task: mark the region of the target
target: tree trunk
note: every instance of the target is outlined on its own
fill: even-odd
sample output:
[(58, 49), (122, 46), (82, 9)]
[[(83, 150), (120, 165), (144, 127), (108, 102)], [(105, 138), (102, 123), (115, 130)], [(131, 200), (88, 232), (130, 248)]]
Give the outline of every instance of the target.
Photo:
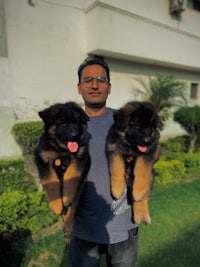
[(191, 136), (190, 142), (189, 153), (191, 153), (191, 155), (194, 151), (197, 138), (197, 135), (193, 135), (195, 136)]

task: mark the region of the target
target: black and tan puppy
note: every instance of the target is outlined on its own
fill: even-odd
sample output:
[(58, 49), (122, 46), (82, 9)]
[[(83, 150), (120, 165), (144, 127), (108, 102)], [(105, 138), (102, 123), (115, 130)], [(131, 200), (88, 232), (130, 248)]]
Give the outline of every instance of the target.
[(145, 102), (134, 101), (128, 103), (123, 107), (114, 113), (114, 123), (111, 127), (108, 134), (106, 144), (106, 148), (111, 180), (111, 192), (114, 198), (119, 199), (122, 195), (125, 189), (125, 183), (127, 186), (128, 192), (128, 196), (131, 202), (133, 209), (133, 213), (134, 219), (137, 224), (143, 223), (147, 224), (151, 224), (151, 220), (148, 207), (148, 201), (151, 190), (153, 177), (152, 175), (153, 165), (156, 160), (158, 160), (158, 151), (157, 147), (160, 135), (159, 131), (160, 129), (160, 122), (157, 114), (152, 104)]
[(46, 193), (49, 205), (53, 212), (58, 215), (62, 215), (64, 222), (64, 230), (66, 238), (69, 241), (73, 234), (73, 221), (82, 192), (84, 189), (87, 174), (90, 167), (90, 157), (86, 145), (87, 123), (89, 118), (82, 109), (75, 102), (68, 102), (64, 104), (55, 104), (40, 112), (39, 115), (42, 119), (44, 123), (44, 131), (41, 137), (38, 145), (35, 151), (35, 160), (39, 173), (43, 187)]

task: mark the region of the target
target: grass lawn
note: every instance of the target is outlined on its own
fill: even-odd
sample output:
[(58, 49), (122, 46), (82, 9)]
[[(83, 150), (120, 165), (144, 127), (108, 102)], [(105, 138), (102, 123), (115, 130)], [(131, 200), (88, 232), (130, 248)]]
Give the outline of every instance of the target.
[[(139, 259), (137, 267), (200, 267), (200, 232), (199, 228), (200, 224), (200, 180), (193, 180), (195, 181), (176, 185), (172, 185), (168, 187), (154, 190), (153, 194), (150, 201), (150, 206), (152, 221), (152, 225), (149, 227), (144, 225), (140, 226), (140, 240)], [(41, 232), (30, 241), (18, 253), (17, 250), (8, 255), (9, 259), (9, 263), (5, 267), (15, 266), (20, 267), (69, 267), (68, 258), (65, 245), (61, 231), (58, 229), (59, 225), (57, 227)], [(101, 262), (101, 267), (105, 267), (104, 257)]]
[(140, 251), (138, 267), (200, 267), (200, 229), (199, 231), (200, 224), (200, 180), (193, 181), (193, 182), (169, 186), (153, 193), (150, 203), (150, 207), (152, 220), (152, 225), (148, 227), (142, 225), (140, 228)]

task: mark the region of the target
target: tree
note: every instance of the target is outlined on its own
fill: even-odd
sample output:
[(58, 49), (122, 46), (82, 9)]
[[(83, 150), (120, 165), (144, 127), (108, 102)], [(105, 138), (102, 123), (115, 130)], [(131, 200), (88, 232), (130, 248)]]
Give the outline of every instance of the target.
[(155, 108), (161, 120), (161, 123), (164, 124), (169, 117), (174, 111), (174, 108), (183, 106), (187, 105), (186, 90), (186, 84), (181, 81), (176, 79), (174, 75), (165, 76), (165, 75), (158, 74), (154, 77), (150, 76), (148, 84), (142, 78), (136, 79), (143, 87), (142, 89), (135, 88), (135, 92), (140, 95), (141, 95), (143, 100), (146, 101), (151, 102)]
[(190, 140), (189, 153), (193, 153), (195, 148), (195, 146), (198, 136), (200, 136), (200, 106), (196, 106), (198, 105), (191, 107), (182, 107), (174, 113), (174, 120), (179, 123), (184, 130), (189, 134), (190, 138)]

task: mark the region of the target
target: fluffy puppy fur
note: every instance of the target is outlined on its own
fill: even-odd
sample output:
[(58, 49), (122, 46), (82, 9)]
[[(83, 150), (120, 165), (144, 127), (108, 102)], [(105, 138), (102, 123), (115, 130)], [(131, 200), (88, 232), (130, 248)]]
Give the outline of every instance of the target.
[(73, 235), (73, 223), (75, 214), (86, 182), (86, 178), (90, 165), (90, 157), (87, 149), (86, 142), (87, 122), (89, 118), (85, 113), (82, 108), (73, 102), (68, 102), (63, 104), (58, 103), (40, 112), (39, 115), (42, 119), (44, 123), (44, 131), (41, 136), (39, 143), (35, 150), (35, 160), (39, 173), (43, 187), (46, 193), (49, 205), (52, 211), (57, 215), (61, 215), (64, 221), (64, 231), (66, 239), (69, 243)]
[(119, 199), (122, 195), (125, 189), (125, 184), (127, 187), (128, 197), (132, 205), (133, 215), (134, 221), (138, 224), (142, 223), (151, 224), (151, 220), (148, 207), (148, 203), (151, 190), (153, 177), (152, 172), (154, 162), (159, 159), (157, 147), (160, 135), (160, 123), (159, 118), (152, 104), (145, 102), (134, 101), (128, 103), (123, 107), (114, 113), (114, 123), (111, 127), (108, 134), (106, 144), (106, 149), (110, 174), (111, 184), (111, 191), (112, 195), (115, 199)]

